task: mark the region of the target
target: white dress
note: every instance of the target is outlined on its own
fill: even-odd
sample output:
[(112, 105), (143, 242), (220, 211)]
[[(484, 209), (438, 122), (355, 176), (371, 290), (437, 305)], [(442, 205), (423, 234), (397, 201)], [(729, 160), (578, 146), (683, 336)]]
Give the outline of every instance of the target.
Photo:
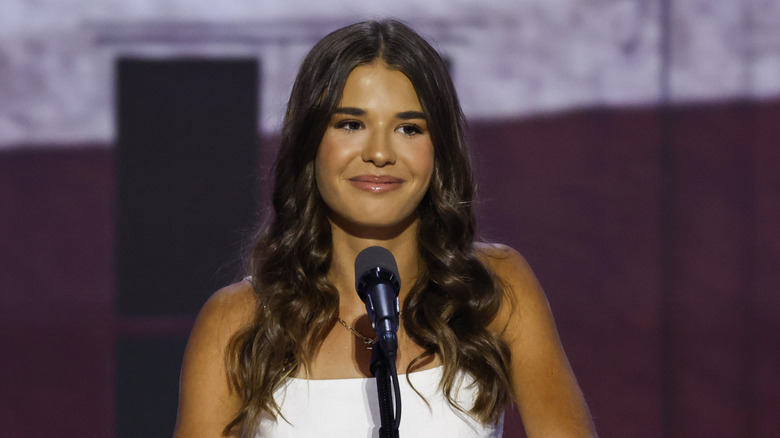
[[(378, 408), (376, 382), (374, 378), (312, 380), (291, 378), (274, 394), (283, 415), (275, 420), (267, 415), (262, 417), (256, 437), (270, 438), (297, 437), (345, 437), (376, 438), (381, 424)], [(418, 391), (423, 394), (428, 404), (410, 387), (405, 375), (399, 375), (402, 409), (399, 438), (474, 437), (501, 437), (503, 430), (503, 414), (497, 424), (485, 425), (452, 407), (439, 389), (442, 373), (442, 366), (409, 374), (410, 379)], [(473, 405), (477, 388), (468, 386), (474, 380), (463, 374), (456, 380), (458, 391), (455, 398), (467, 409)]]

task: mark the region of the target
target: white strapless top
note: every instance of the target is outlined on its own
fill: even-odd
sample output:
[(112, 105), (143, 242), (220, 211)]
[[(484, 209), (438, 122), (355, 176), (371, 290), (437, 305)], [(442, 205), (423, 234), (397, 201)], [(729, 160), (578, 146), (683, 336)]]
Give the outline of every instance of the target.
[[(265, 438), (300, 437), (376, 438), (381, 424), (378, 408), (376, 380), (372, 378), (313, 380), (290, 378), (274, 395), (285, 418), (279, 417), (275, 420), (268, 415), (263, 416), (255, 436)], [(402, 409), (399, 438), (470, 437), (490, 438), (503, 436), (503, 415), (496, 425), (484, 425), (451, 406), (438, 388), (442, 375), (442, 366), (408, 374), (414, 386), (424, 397), (428, 404), (410, 387), (405, 375), (399, 375)], [(455, 399), (466, 409), (473, 406), (477, 388), (468, 386), (474, 379), (461, 374)]]

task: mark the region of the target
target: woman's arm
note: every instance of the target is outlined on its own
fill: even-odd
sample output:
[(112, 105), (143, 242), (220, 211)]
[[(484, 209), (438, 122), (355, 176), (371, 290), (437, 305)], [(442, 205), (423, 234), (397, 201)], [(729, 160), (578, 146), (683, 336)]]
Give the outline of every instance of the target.
[(225, 371), (225, 349), (234, 333), (250, 321), (255, 304), (251, 285), (245, 280), (216, 292), (206, 303), (200, 312), (193, 328), (185, 351), (180, 380), (178, 416), (173, 438), (220, 437), (224, 428), (233, 418), (238, 410), (240, 403), (235, 394), (230, 391)]
[(521, 255), (509, 247), (497, 245), (484, 249), (489, 263), (507, 290), (506, 296), (507, 302), (492, 327), (496, 330), (501, 331), (511, 350), (513, 383), (519, 409), (528, 438), (543, 437), (595, 437), (596, 433), (586, 404), (560, 341), (550, 309), (544, 293), (530, 268)]

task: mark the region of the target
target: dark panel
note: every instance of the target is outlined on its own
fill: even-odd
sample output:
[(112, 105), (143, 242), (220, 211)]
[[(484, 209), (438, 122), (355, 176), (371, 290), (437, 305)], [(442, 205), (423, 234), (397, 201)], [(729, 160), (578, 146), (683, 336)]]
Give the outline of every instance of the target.
[(117, 382), (117, 427), (116, 434), (118, 438), (145, 437), (149, 438), (160, 437), (168, 438), (172, 435), (175, 424), (178, 395), (178, 384), (179, 372), (186, 342), (184, 339), (161, 339), (143, 338), (141, 339), (120, 339), (117, 343), (117, 375), (122, 377)]
[(118, 273), (118, 309), (121, 314), (143, 314), (147, 315), (195, 313), (210, 293), (234, 279), (242, 235), (253, 225), (256, 208), (256, 190), (258, 147), (256, 128), (258, 93), (257, 83), (258, 67), (255, 60), (189, 60), (155, 61), (125, 59), (118, 62), (118, 201), (117, 205)]

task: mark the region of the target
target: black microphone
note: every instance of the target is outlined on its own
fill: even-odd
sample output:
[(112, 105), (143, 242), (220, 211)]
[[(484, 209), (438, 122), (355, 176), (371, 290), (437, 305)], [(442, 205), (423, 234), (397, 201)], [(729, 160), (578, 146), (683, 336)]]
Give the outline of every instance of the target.
[(361, 299), (365, 303), (372, 326), (377, 334), (379, 346), (387, 357), (394, 359), (397, 349), (397, 338), (398, 320), (400, 311), (398, 295), (400, 290), (400, 279), (396, 262), (391, 252), (382, 247), (373, 246), (365, 249), (358, 254), (355, 261), (356, 290)]

